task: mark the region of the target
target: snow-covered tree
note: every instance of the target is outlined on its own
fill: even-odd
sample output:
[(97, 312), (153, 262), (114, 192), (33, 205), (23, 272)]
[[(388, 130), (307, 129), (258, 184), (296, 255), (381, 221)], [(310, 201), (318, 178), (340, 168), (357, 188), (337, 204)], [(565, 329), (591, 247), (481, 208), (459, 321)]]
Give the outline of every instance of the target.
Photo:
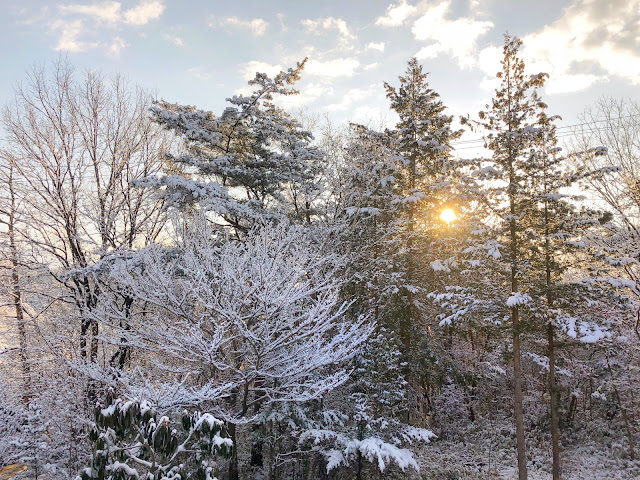
[[(117, 332), (116, 339), (121, 335), (147, 359), (147, 367), (119, 373), (119, 381), (132, 396), (149, 399), (160, 408), (193, 406), (207, 409), (228, 423), (230, 437), (235, 440), (236, 426), (254, 422), (263, 408), (282, 402), (306, 402), (319, 398), (349, 379), (345, 362), (355, 354), (374, 328), (364, 316), (347, 316), (348, 302), (340, 297), (342, 259), (325, 253), (319, 233), (284, 224), (253, 229), (244, 242), (216, 237), (204, 220), (192, 219), (180, 229), (180, 237), (173, 249), (154, 245), (115, 265), (112, 271), (114, 280), (125, 286), (136, 301), (147, 306), (133, 314), (130, 330)], [(107, 306), (102, 320), (112, 328), (118, 325), (117, 309), (109, 310)], [(237, 475), (237, 456), (233, 456), (229, 475)]]
[[(161, 203), (151, 192), (135, 188), (130, 181), (160, 172), (165, 164), (160, 153), (170, 148), (170, 138), (151, 118), (147, 108), (151, 105), (151, 94), (117, 76), (107, 79), (95, 70), (80, 75), (65, 58), (52, 65), (30, 69), (24, 82), (16, 85), (13, 97), (3, 108), (0, 120), (4, 134), (0, 152), (2, 192), (0, 198), (1, 236), (3, 264), (7, 281), (3, 282), (3, 300), (13, 308), (6, 322), (15, 326), (18, 349), (2, 355), (2, 362), (19, 362), (20, 368), (5, 376), (12, 395), (7, 406), (15, 409), (16, 379), (20, 371), (23, 398), (37, 403), (50, 426), (58, 434), (46, 437), (49, 451), (55, 452), (56, 475), (61, 479), (71, 475), (78, 463), (83, 463), (86, 445), (84, 432), (93, 402), (99, 393), (98, 376), (90, 372), (110, 363), (121, 368), (126, 364), (127, 350), (121, 345), (103, 347), (94, 310), (103, 296), (115, 296), (123, 313), (131, 299), (105, 287), (95, 263), (117, 250), (129, 250), (153, 241), (165, 224)], [(126, 328), (126, 313), (122, 318), (121, 328)]]
[[(525, 75), (523, 61), (517, 54), (522, 43), (519, 39), (506, 36), (500, 78), (501, 84), (487, 110), (480, 113), (479, 125), (485, 130), (485, 146), (493, 152), (492, 159), (483, 159), (472, 175), (477, 177), (478, 201), (488, 209), (487, 226), (476, 230), (479, 241), (465, 251), (489, 280), (454, 291), (442, 297), (451, 307), (462, 306), (464, 314), (479, 314), (498, 323), (509, 322), (512, 335), (514, 379), (514, 398), (519, 478), (527, 478), (524, 428), (521, 339), (526, 332), (545, 332), (551, 406), (551, 422), (554, 479), (560, 475), (555, 352), (555, 337), (558, 327), (576, 338), (576, 327), (567, 327), (568, 318), (575, 322), (574, 314), (580, 317), (582, 341), (593, 341), (588, 332), (596, 336), (608, 322), (596, 313), (589, 314), (585, 308), (617, 301), (607, 282), (601, 282), (601, 268), (588, 244), (588, 231), (600, 225), (601, 212), (580, 207), (581, 198), (572, 191), (589, 177), (604, 175), (605, 170), (589, 171), (583, 168), (576, 169), (570, 157), (562, 156), (555, 137), (554, 117), (549, 117), (537, 91), (545, 82), (547, 74)], [(585, 155), (598, 155), (598, 150), (581, 153)], [(493, 272), (502, 272), (497, 278)]]
[(321, 454), (326, 460), (326, 472), (336, 471), (339, 476), (351, 471), (358, 480), (385, 472), (395, 467), (405, 471), (409, 469), (420, 471), (416, 456), (418, 450), (436, 437), (430, 430), (407, 425), (403, 420), (403, 413), (406, 408), (406, 389), (399, 346), (393, 344), (393, 338), (383, 327), (378, 329), (369, 341), (366, 347), (354, 360), (355, 369), (350, 382), (338, 393), (349, 402), (339, 410), (330, 408), (342, 402), (330, 396), (325, 401), (325, 408), (309, 415), (309, 420), (298, 435), (300, 446)]
[[(480, 112), (480, 124), (487, 132), (485, 139), (486, 146), (494, 153), (486, 166), (475, 173), (489, 183), (482, 200), (488, 204), (496, 221), (495, 228), (490, 230), (495, 237), (490, 239), (494, 258), (504, 276), (500, 283), (504, 288), (505, 313), (511, 326), (512, 334), (514, 381), (514, 405), (519, 479), (525, 480), (527, 476), (523, 406), (521, 352), (521, 308), (531, 301), (531, 297), (522, 291), (521, 279), (526, 267), (526, 248), (523, 237), (527, 234), (523, 220), (531, 191), (527, 190), (528, 174), (526, 165), (534, 149), (537, 115), (545, 108), (537, 94), (537, 89), (544, 84), (545, 74), (525, 76), (524, 63), (517, 53), (522, 43), (519, 39), (506, 36), (503, 52), (502, 71), (497, 74), (501, 84), (486, 111)], [(483, 257), (489, 250), (487, 244), (477, 247)], [(488, 292), (484, 291), (480, 294), (486, 297)], [(497, 296), (500, 301), (500, 291)]]
[(418, 346), (418, 341), (430, 315), (423, 298), (431, 289), (432, 270), (430, 263), (437, 259), (433, 243), (440, 239), (441, 222), (438, 218), (443, 207), (456, 203), (454, 189), (456, 165), (452, 158), (450, 145), (460, 134), (451, 128), (452, 117), (445, 114), (445, 106), (428, 84), (420, 64), (413, 58), (409, 62), (405, 75), (400, 77), (399, 89), (385, 83), (391, 109), (399, 115), (399, 122), (393, 130), (378, 133), (362, 126), (354, 126), (353, 139), (345, 155), (349, 170), (342, 200), (350, 225), (347, 230), (351, 233), (350, 250), (354, 256), (353, 294), (360, 296), (364, 308), (373, 308), (378, 322), (386, 328), (389, 335), (399, 340), (406, 393), (405, 407), (401, 414), (407, 423), (413, 415), (419, 418), (421, 381), (420, 362), (424, 345)]
[(12, 441), (17, 450), (14, 456), (14, 460), (29, 468), (29, 472), (35, 480), (42, 478), (45, 473), (56, 466), (51, 462), (56, 456), (56, 451), (52, 449), (52, 442), (50, 437), (49, 426), (50, 422), (42, 413), (41, 407), (36, 402), (30, 402), (28, 406), (23, 413), (19, 433)]
[(311, 200), (317, 188), (314, 181), (320, 153), (311, 143), (311, 133), (302, 129), (298, 122), (273, 103), (274, 96), (298, 94), (290, 85), (298, 81), (305, 61), (293, 69), (280, 73), (272, 79), (260, 72), (248, 83), (256, 89), (250, 96), (239, 95), (226, 99), (230, 104), (219, 117), (211, 112), (165, 102), (157, 102), (152, 110), (157, 121), (182, 137), (187, 152), (183, 155), (172, 157), (172, 161), (184, 168), (184, 174), (153, 177), (137, 184), (161, 189), (164, 200), (174, 206), (196, 205), (202, 211), (211, 212), (213, 221), (232, 227), (237, 233), (246, 232), (259, 220), (294, 219), (310, 222), (312, 214)]
[(15, 204), (19, 205), (21, 221), (13, 236), (26, 243), (32, 253), (63, 288), (61, 301), (74, 306), (76, 311), (66, 313), (78, 318), (77, 349), (83, 362), (97, 363), (99, 350), (98, 327), (90, 314), (102, 292), (94, 274), (85, 270), (101, 257), (114, 250), (151, 242), (157, 236), (162, 225), (161, 203), (150, 192), (135, 188), (130, 182), (160, 172), (164, 165), (159, 153), (169, 148), (168, 138), (151, 119), (147, 110), (151, 102), (150, 94), (118, 77), (107, 81), (95, 70), (80, 78), (68, 62), (62, 58), (50, 68), (34, 68), (28, 72), (27, 80), (16, 87), (13, 98), (2, 110), (1, 122), (7, 141), (2, 151), (2, 160), (12, 168)]
[(451, 178), (452, 170), (451, 142), (458, 138), (462, 133), (451, 128), (452, 117), (444, 113), (446, 108), (436, 92), (429, 87), (426, 73), (422, 72), (422, 67), (414, 57), (409, 61), (405, 75), (399, 77), (400, 85), (398, 89), (385, 83), (391, 109), (397, 113), (400, 119), (394, 130), (388, 133), (392, 136), (394, 154), (398, 156), (397, 168), (393, 177), (394, 197), (391, 201), (396, 205), (395, 241), (401, 246), (398, 260), (402, 277), (397, 287), (403, 292), (403, 312), (398, 312), (400, 319), (398, 327), (403, 344), (404, 361), (410, 362), (416, 352), (412, 352), (412, 341), (421, 324), (420, 303), (414, 299), (415, 294), (429, 292), (430, 261), (435, 259), (430, 255), (430, 243), (435, 240), (434, 225), (440, 224), (439, 215), (446, 204), (454, 202)]

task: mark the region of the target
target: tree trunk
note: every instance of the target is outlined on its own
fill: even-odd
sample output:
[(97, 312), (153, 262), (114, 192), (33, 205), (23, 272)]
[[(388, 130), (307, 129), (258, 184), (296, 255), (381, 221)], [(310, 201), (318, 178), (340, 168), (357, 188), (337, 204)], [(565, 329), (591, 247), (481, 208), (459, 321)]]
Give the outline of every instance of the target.
[[(413, 294), (412, 290), (413, 286), (414, 268), (413, 247), (415, 223), (415, 205), (412, 201), (409, 207), (408, 218), (407, 257), (405, 287), (406, 299), (405, 312), (405, 316), (401, 330), (404, 354), (404, 360), (406, 364), (404, 368), (404, 376), (406, 383), (407, 404), (406, 415), (402, 415), (402, 419), (405, 423), (410, 424), (412, 415), (411, 402), (414, 394), (413, 381), (411, 370), (412, 361), (411, 357), (412, 349), (412, 334), (414, 321), (413, 302)], [(415, 154), (412, 154), (410, 168), (409, 190), (412, 195), (415, 188), (416, 170), (416, 161)]]
[(228, 480), (239, 480), (238, 460), (237, 451), (236, 426), (235, 424), (229, 423), (227, 429), (229, 436), (233, 443), (232, 454), (229, 460), (228, 469)]
[(18, 269), (19, 265), (19, 260), (17, 246), (15, 239), (16, 203), (13, 181), (13, 165), (9, 166), (9, 174), (8, 185), (10, 196), (10, 210), (7, 224), (11, 259), (12, 281), (12, 288), (11, 295), (13, 299), (19, 342), (19, 356), (21, 365), (23, 386), (23, 393), (22, 398), (24, 403), (28, 404), (31, 394), (31, 383), (30, 368), (27, 356), (27, 345), (26, 332), (24, 318), (24, 311), (22, 303), (22, 294)]
[(616, 396), (616, 399), (620, 408), (629, 445), (629, 455), (631, 460), (635, 459), (633, 434), (628, 417), (626, 408), (622, 405), (619, 393), (618, 392), (617, 387), (614, 386), (614, 392)]
[(518, 476), (519, 480), (527, 480), (526, 448), (525, 439), (523, 409), (522, 372), (521, 365), (521, 352), (518, 316), (518, 308), (512, 307), (513, 333), (514, 377), (514, 408), (516, 428), (516, 442), (518, 466)]
[[(526, 449), (525, 440), (523, 410), (522, 374), (521, 361), (521, 344), (518, 306), (516, 303), (510, 310), (513, 332), (513, 345), (514, 387), (514, 409), (516, 428), (516, 443), (519, 480), (527, 480)], [(508, 192), (509, 196), (511, 217), (509, 223), (509, 230), (511, 257), (511, 270), (510, 275), (512, 295), (519, 292), (518, 279), (518, 256), (519, 251), (516, 218), (516, 213), (515, 189), (517, 185), (513, 163), (513, 155), (510, 151), (510, 179)]]
[[(552, 476), (553, 480), (559, 480), (561, 471), (560, 458), (558, 414), (557, 409), (557, 403), (558, 397), (555, 376), (555, 352), (554, 329), (553, 323), (550, 319), (547, 326), (549, 369), (550, 405), (551, 415), (552, 455)], [(545, 236), (545, 272), (547, 308), (551, 309), (553, 304), (554, 299), (552, 293), (551, 250), (550, 229), (550, 217), (549, 212), (548, 203), (545, 199), (544, 208)], [(548, 195), (547, 180), (548, 175), (546, 171), (547, 165), (545, 156), (545, 168), (544, 193)]]
[[(514, 387), (514, 412), (516, 428), (516, 443), (519, 480), (527, 480), (526, 449), (525, 440), (523, 410), (522, 374), (521, 361), (521, 345), (518, 304), (510, 307), (510, 313), (513, 331), (513, 347)], [(510, 258), (511, 268), (510, 275), (511, 291), (512, 295), (519, 292), (518, 278), (519, 268), (519, 249), (516, 219), (518, 215), (516, 200), (518, 185), (515, 167), (517, 153), (514, 149), (510, 136), (507, 141), (508, 153), (507, 157), (509, 176), (509, 181), (507, 192), (509, 203), (510, 217), (509, 222)], [(508, 123), (508, 131), (514, 131), (514, 126), (512, 122), (512, 109), (511, 76), (507, 74), (507, 108), (509, 116)], [(505, 71), (509, 72), (510, 66), (510, 59), (505, 57)]]
[(552, 449), (552, 476), (553, 480), (560, 480), (560, 458), (559, 435), (557, 403), (557, 391), (555, 377), (555, 356), (554, 327), (550, 321), (547, 326), (548, 344), (549, 370), (550, 399), (551, 419)]

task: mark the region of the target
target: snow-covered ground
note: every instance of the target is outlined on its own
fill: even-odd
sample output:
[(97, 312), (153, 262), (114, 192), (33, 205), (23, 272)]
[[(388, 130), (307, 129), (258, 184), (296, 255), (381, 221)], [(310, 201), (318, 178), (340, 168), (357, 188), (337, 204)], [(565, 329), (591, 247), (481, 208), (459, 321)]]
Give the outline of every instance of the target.
[[(424, 480), (464, 480), (517, 479), (515, 440), (511, 449), (507, 444), (511, 441), (505, 436), (482, 437), (482, 432), (470, 432), (470, 438), (474, 441), (436, 441), (426, 446), (420, 454), (421, 473), (415, 477)], [(563, 480), (640, 480), (640, 460), (631, 460), (628, 456), (627, 445), (623, 438), (592, 435), (585, 431), (573, 438), (566, 439), (561, 455)], [(551, 480), (551, 455), (549, 438), (529, 441), (528, 480)], [(549, 446), (548, 450), (542, 448), (542, 442)]]

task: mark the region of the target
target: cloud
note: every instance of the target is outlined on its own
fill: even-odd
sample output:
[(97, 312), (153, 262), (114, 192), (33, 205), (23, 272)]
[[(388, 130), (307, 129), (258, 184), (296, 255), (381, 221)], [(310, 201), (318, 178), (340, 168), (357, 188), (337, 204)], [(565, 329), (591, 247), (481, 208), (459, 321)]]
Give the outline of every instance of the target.
[(419, 59), (434, 58), (441, 54), (448, 54), (457, 60), (461, 68), (473, 66), (477, 61), (477, 39), (491, 29), (495, 25), (490, 21), (481, 21), (466, 17), (460, 17), (454, 20), (446, 19), (451, 7), (452, 0), (444, 0), (438, 4), (428, 7), (424, 13), (413, 25), (412, 32), (417, 40), (424, 40), (434, 42), (419, 51), (415, 56)]
[(161, 16), (165, 8), (163, 2), (158, 0), (146, 0), (134, 7), (121, 12), (121, 3), (116, 1), (110, 1), (88, 5), (77, 4), (61, 5), (57, 7), (62, 16), (77, 15), (94, 18), (101, 21), (113, 24), (122, 23), (134, 25), (143, 25)]
[(527, 35), (523, 39), (524, 44), (523, 55), (531, 71), (544, 70), (551, 75), (547, 88), (547, 93), (558, 93), (585, 89), (598, 82), (608, 81), (608, 76), (616, 76), (626, 80), (635, 85), (640, 85), (640, 4), (640, 0), (612, 0), (605, 2), (597, 0), (574, 0), (573, 4), (566, 8), (557, 20), (538, 31)]
[(367, 50), (376, 50), (382, 52), (384, 52), (385, 47), (385, 43), (383, 42), (373, 43), (375, 42), (370, 42), (366, 47)]
[(288, 28), (284, 21), (285, 17), (286, 16), (282, 13), (277, 13), (276, 16), (280, 24), (281, 31), (283, 32), (287, 32), (288, 30)]
[(10, 10), (13, 10), (13, 15), (20, 17), (16, 22), (17, 25), (31, 25), (38, 24), (51, 19), (51, 15), (49, 7), (45, 5), (45, 6), (40, 7), (39, 12), (34, 14), (32, 10), (25, 7), (19, 8), (16, 6), (12, 6)]
[(405, 0), (401, 0), (399, 4), (392, 4), (387, 7), (385, 16), (381, 16), (376, 20), (375, 24), (385, 27), (396, 27), (402, 25), (404, 21), (417, 12), (417, 7), (407, 4)]
[(117, 29), (123, 25), (132, 25), (141, 26), (160, 17), (164, 11), (165, 7), (163, 1), (157, 0), (143, 0), (132, 8), (122, 11), (122, 3), (115, 1), (107, 1), (88, 5), (82, 4), (73, 4), (59, 5), (52, 19), (48, 20), (47, 24), (52, 33), (58, 37), (54, 50), (63, 50), (75, 53), (97, 48), (102, 48), (108, 57), (117, 58), (128, 44), (118, 35), (110, 40), (92, 41), (84, 40), (89, 36), (95, 37), (102, 32), (102, 28)]
[(249, 20), (241, 19), (238, 17), (232, 16), (234, 17), (226, 17), (216, 20), (212, 18), (208, 23), (210, 27), (222, 26), (223, 27), (229, 27), (249, 30), (256, 36), (260, 36), (265, 33), (269, 23), (260, 18), (256, 18)]
[(307, 30), (315, 34), (319, 34), (323, 31), (335, 30), (339, 32), (342, 37), (352, 39), (357, 38), (353, 35), (352, 35), (345, 21), (342, 19), (331, 17), (324, 18), (321, 18), (317, 20), (305, 19), (300, 22), (307, 28)]
[[(527, 73), (545, 72), (551, 75), (545, 87), (547, 95), (562, 94), (584, 90), (596, 84), (608, 81), (611, 76), (616, 76), (640, 86), (640, 0), (613, 0), (606, 2), (594, 0), (575, 0), (556, 20), (537, 31), (524, 36), (521, 56), (525, 60)], [(494, 76), (501, 69), (502, 47), (491, 46), (482, 50), (478, 57), (478, 66), (486, 75), (480, 86), (487, 89), (495, 89), (500, 82)]]
[(361, 105), (356, 107), (351, 116), (350, 121), (378, 130), (388, 127), (388, 119), (386, 115), (386, 109), (367, 105)]
[(321, 61), (310, 59), (305, 66), (305, 72), (310, 75), (317, 76), (334, 78), (337, 77), (350, 77), (354, 75), (356, 69), (360, 66), (360, 62), (354, 58), (337, 58), (337, 59), (325, 61)]
[(111, 23), (115, 23), (119, 21), (120, 17), (120, 12), (121, 6), (120, 2), (104, 2), (99, 4), (89, 5), (79, 5), (75, 4), (67, 5), (60, 5), (58, 8), (63, 15), (81, 15), (95, 18), (99, 20)]
[(118, 59), (122, 50), (127, 46), (126, 42), (120, 37), (114, 37), (108, 47), (107, 51), (107, 55), (111, 58)]
[(385, 96), (384, 90), (378, 83), (362, 87), (350, 88), (345, 94), (340, 96), (340, 101), (327, 106), (325, 110), (337, 118), (340, 118), (369, 126), (376, 129), (381, 129), (390, 126), (387, 118), (388, 106)]
[(380, 62), (376, 62), (374, 63), (368, 64), (363, 67), (363, 70), (368, 71), (377, 68), (381, 66), (381, 64)]
[(553, 94), (570, 93), (586, 89), (596, 83), (603, 82), (609, 79), (605, 76), (600, 76), (592, 74), (565, 74), (549, 80), (546, 87), (546, 92), (551, 95)]
[(80, 41), (79, 38), (84, 31), (84, 24), (79, 20), (67, 21), (69, 22), (57, 21), (53, 22), (51, 25), (52, 30), (58, 32), (58, 42), (53, 48), (58, 51), (62, 50), (75, 53), (85, 51), (98, 45), (97, 43), (91, 43)]
[(486, 75), (480, 84), (480, 88), (487, 91), (492, 91), (498, 88), (500, 84), (500, 80), (495, 75), (501, 68), (501, 61), (503, 57), (503, 51), (501, 47), (495, 46), (490, 46), (483, 49), (479, 52), (477, 65)]
[(139, 5), (124, 12), (124, 22), (133, 25), (143, 25), (160, 17), (164, 11), (165, 7), (161, 0), (152, 0), (150, 1), (142, 1)]
[(273, 77), (279, 73), (283, 70), (281, 65), (272, 65), (265, 62), (253, 60), (247, 63), (241, 68), (241, 72), (245, 80), (249, 81), (255, 78), (256, 73), (265, 73), (271, 77)]
[(180, 47), (184, 46), (185, 44), (182, 38), (176, 35), (165, 33), (164, 35), (163, 33), (163, 38), (177, 46)]
[(345, 111), (352, 108), (352, 106), (364, 103), (363, 100), (378, 96), (383, 91), (379, 85), (370, 85), (365, 88), (352, 88), (347, 91), (340, 102), (327, 106), (327, 111)]
[(319, 83), (311, 83), (306, 85), (300, 90), (300, 94), (281, 97), (277, 97), (276, 103), (283, 108), (288, 109), (300, 108), (313, 102), (320, 98), (324, 100), (334, 95), (334, 90), (332, 86)]

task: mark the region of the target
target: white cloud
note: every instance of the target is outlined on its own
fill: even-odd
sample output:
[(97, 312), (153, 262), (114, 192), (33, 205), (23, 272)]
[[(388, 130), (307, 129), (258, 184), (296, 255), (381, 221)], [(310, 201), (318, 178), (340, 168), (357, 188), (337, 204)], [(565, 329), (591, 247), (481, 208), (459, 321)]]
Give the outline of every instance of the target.
[(122, 50), (127, 46), (126, 42), (120, 37), (114, 37), (108, 46), (107, 51), (107, 55), (111, 58), (118, 59)]
[(494, 46), (490, 46), (481, 50), (478, 55), (478, 67), (486, 74), (485, 78), (481, 81), (480, 86), (483, 90), (492, 91), (498, 88), (500, 83), (499, 79), (497, 79), (495, 75), (501, 68), (501, 61), (503, 57), (503, 52), (501, 47)]
[(371, 43), (367, 44), (366, 49), (375, 50), (382, 52), (384, 52), (385, 47), (385, 43), (383, 42), (373, 43), (375, 42), (369, 42)]
[[(584, 90), (596, 84), (608, 81), (611, 76), (617, 76), (640, 86), (640, 0), (612, 0), (604, 3), (594, 0), (574, 0), (573, 4), (563, 10), (559, 18), (537, 31), (524, 36), (522, 54), (528, 73), (546, 72), (551, 76), (546, 85), (546, 94), (560, 94)], [(501, 69), (502, 47), (492, 46), (480, 51), (478, 65), (486, 75), (480, 86), (489, 89), (496, 88), (499, 82), (494, 75)]]
[(365, 105), (361, 105), (356, 107), (350, 119), (350, 121), (367, 126), (374, 129), (381, 130), (387, 126), (386, 110), (373, 106)]
[(608, 76), (619, 76), (634, 85), (640, 85), (640, 0), (614, 0), (603, 2), (596, 0), (575, 0), (562, 14), (557, 20), (538, 31), (524, 37), (523, 57), (531, 71), (543, 70), (551, 75), (547, 89), (547, 93), (558, 93), (585, 89), (596, 83), (608, 80)]
[(255, 78), (256, 73), (265, 73), (271, 77), (273, 77), (282, 71), (281, 65), (272, 65), (265, 62), (253, 60), (247, 63), (241, 68), (241, 72), (245, 80), (249, 81)]
[(550, 78), (546, 86), (546, 91), (549, 95), (553, 94), (570, 93), (586, 89), (596, 83), (607, 81), (608, 77), (599, 76), (591, 74), (566, 74), (559, 76)]
[(371, 85), (366, 88), (355, 88), (349, 89), (343, 97), (340, 103), (331, 104), (327, 108), (328, 111), (345, 111), (349, 109), (354, 105), (365, 103), (363, 100), (368, 99), (372, 97), (379, 96), (382, 90), (379, 85)]
[(299, 108), (309, 104), (320, 98), (325, 99), (334, 95), (334, 88), (328, 85), (317, 83), (312, 83), (307, 85), (306, 85), (300, 90), (300, 94), (281, 97), (277, 97), (276, 103), (283, 108), (291, 110), (289, 109)]
[(393, 27), (402, 25), (405, 20), (417, 12), (417, 8), (415, 6), (407, 4), (405, 0), (401, 0), (397, 5), (392, 4), (387, 7), (385, 16), (381, 16), (376, 20), (375, 24), (385, 27)]
[(219, 26), (237, 28), (250, 30), (254, 35), (259, 36), (264, 34), (269, 24), (264, 20), (260, 18), (256, 18), (249, 20), (242, 19), (234, 16), (232, 17), (227, 17), (221, 18), (217, 21), (213, 20), (209, 21), (209, 26), (214, 27)]
[(73, 15), (77, 15), (94, 18), (98, 20), (114, 24), (122, 22), (123, 23), (135, 25), (143, 25), (161, 16), (165, 8), (163, 2), (159, 0), (146, 0), (134, 7), (121, 12), (121, 3), (116, 1), (109, 1), (88, 5), (75, 4), (61, 5), (57, 8), (63, 16)]
[(363, 70), (368, 71), (377, 68), (381, 66), (381, 64), (380, 62), (376, 62), (374, 63), (368, 64), (363, 67)]
[(184, 42), (182, 38), (176, 35), (165, 33), (164, 35), (163, 33), (163, 38), (177, 46), (180, 47), (184, 46)]
[(286, 32), (288, 31), (288, 27), (286, 25), (284, 21), (285, 15), (281, 13), (277, 13), (279, 14), (276, 14), (276, 18), (277, 18), (280, 24), (280, 27), (282, 32)]
[(84, 31), (84, 24), (79, 20), (67, 21), (69, 22), (60, 21), (56, 21), (51, 24), (51, 28), (58, 33), (58, 41), (53, 50), (61, 51), (60, 50), (71, 52), (81, 52), (97, 46), (97, 43), (80, 42), (79, 38)]
[(137, 25), (143, 25), (160, 17), (164, 11), (165, 7), (162, 1), (154, 0), (149, 1), (142, 1), (139, 5), (124, 12), (124, 22), (128, 24)]
[(305, 72), (310, 75), (334, 78), (335, 77), (351, 77), (360, 65), (359, 61), (353, 58), (337, 58), (337, 59), (325, 61), (319, 61), (311, 59), (308, 61), (305, 67)]
[(331, 17), (321, 18), (317, 20), (305, 19), (300, 22), (311, 32), (317, 34), (324, 30), (336, 30), (345, 38), (355, 39), (356, 37), (352, 35), (345, 21), (342, 19)]
[(121, 6), (120, 2), (104, 2), (99, 4), (89, 5), (80, 5), (76, 4), (66, 5), (62, 5), (58, 7), (60, 12), (64, 15), (70, 15), (75, 14), (93, 17), (99, 20), (111, 23), (116, 23), (120, 18), (120, 10)]
[(120, 2), (114, 1), (107, 1), (90, 5), (76, 4), (58, 5), (57, 14), (47, 22), (48, 26), (58, 39), (53, 49), (74, 52), (79, 52), (101, 47), (110, 58), (118, 58), (121, 52), (127, 45), (123, 39), (117, 36), (110, 40), (90, 41), (82, 40), (91, 34), (94, 38), (101, 33), (101, 27), (106, 27), (114, 29), (122, 25), (143, 25), (161, 16), (165, 8), (163, 1), (157, 0), (143, 0), (135, 7), (122, 11)]
[(481, 21), (466, 17), (460, 17), (454, 20), (445, 18), (451, 7), (451, 0), (444, 0), (438, 4), (428, 7), (424, 14), (413, 24), (412, 31), (417, 40), (424, 40), (434, 42), (419, 51), (415, 56), (420, 59), (434, 58), (441, 54), (448, 54), (455, 58), (462, 68), (476, 64), (477, 47), (476, 43), (477, 39), (493, 27), (493, 23), (489, 21)]
[(326, 110), (336, 118), (347, 120), (366, 125), (375, 129), (380, 129), (391, 126), (388, 117), (387, 119), (388, 106), (384, 91), (378, 83), (367, 86), (352, 88), (348, 90), (345, 94), (340, 96), (340, 101), (327, 106)]

